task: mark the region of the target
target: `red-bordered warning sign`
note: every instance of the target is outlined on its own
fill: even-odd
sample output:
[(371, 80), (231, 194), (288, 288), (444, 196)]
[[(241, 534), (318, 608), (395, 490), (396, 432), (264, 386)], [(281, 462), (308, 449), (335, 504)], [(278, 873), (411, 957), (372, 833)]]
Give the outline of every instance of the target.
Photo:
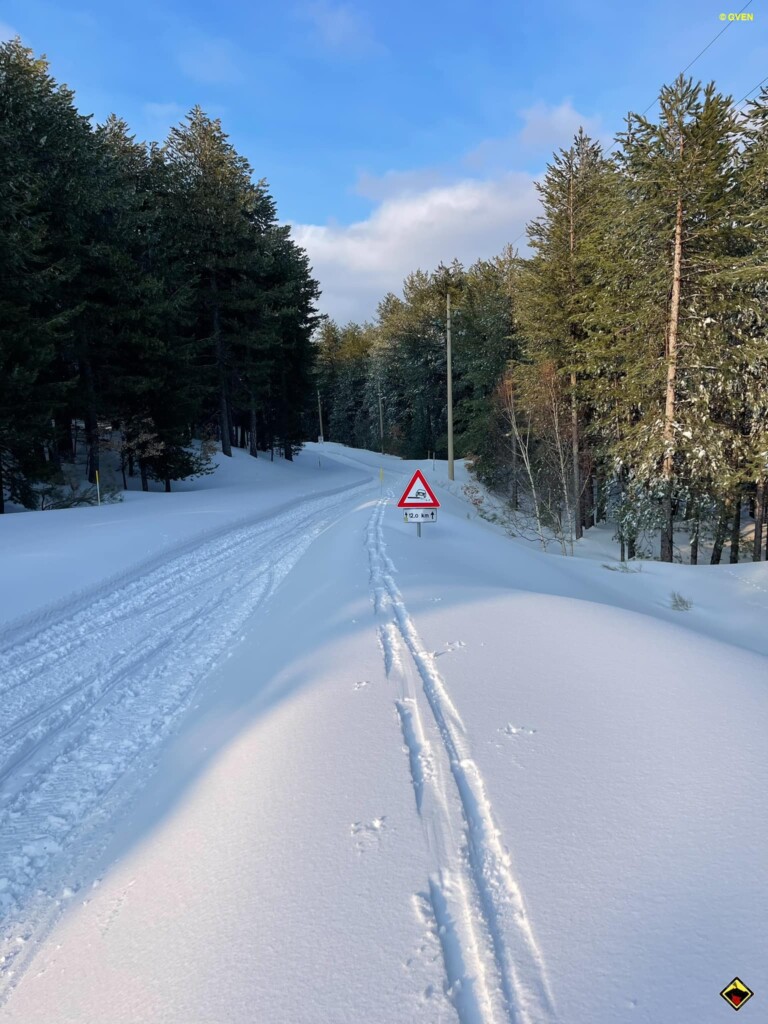
[(398, 507), (405, 508), (439, 508), (441, 505), (420, 470), (417, 470), (405, 490), (398, 503)]

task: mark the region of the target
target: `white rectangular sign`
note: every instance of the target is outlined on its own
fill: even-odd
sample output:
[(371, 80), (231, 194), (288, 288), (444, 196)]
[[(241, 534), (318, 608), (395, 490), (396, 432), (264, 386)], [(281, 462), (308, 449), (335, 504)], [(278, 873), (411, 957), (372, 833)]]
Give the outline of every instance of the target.
[(414, 523), (435, 522), (437, 518), (437, 513), (435, 509), (415, 509), (411, 510), (407, 509), (404, 512), (404, 521)]

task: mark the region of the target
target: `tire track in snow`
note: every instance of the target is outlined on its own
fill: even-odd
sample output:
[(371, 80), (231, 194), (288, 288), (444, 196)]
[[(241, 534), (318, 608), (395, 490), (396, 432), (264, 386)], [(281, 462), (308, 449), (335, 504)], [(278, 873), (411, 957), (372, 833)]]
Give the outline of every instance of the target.
[[(92, 604), (49, 624), (36, 635), (6, 645), (0, 654), (0, 677), (6, 682), (0, 708), (0, 931), (0, 1003), (6, 986), (16, 982), (31, 943), (18, 941), (35, 935), (77, 858), (78, 839), (92, 831), (95, 818), (102, 823), (143, 781), (157, 746), (167, 737), (202, 679), (238, 638), (249, 617), (265, 602), (313, 541), (349, 504), (349, 496), (361, 487), (307, 501), (281, 517), (234, 529), (175, 555), (146, 574), (95, 596)], [(108, 798), (119, 782), (123, 784), (113, 798), (114, 808)]]
[[(279, 562), (275, 555), (313, 522), (315, 503), (308, 503), (309, 513), (295, 510), (290, 525), (277, 528), (268, 522), (237, 530), (195, 551), (171, 558), (161, 567), (97, 599), (92, 606), (63, 619), (29, 640), (0, 652), (0, 677), (5, 685), (0, 688), (0, 741), (17, 734), (18, 742), (4, 743), (0, 751), (0, 783), (12, 773), (18, 753), (28, 761), (30, 745), (37, 749), (64, 724), (95, 707), (119, 680), (141, 666), (146, 658), (170, 643), (179, 629), (214, 615), (218, 604), (246, 588), (259, 588), (266, 577), (273, 586), (271, 565)], [(340, 499), (324, 499), (336, 508)], [(118, 652), (104, 656), (103, 650)]]
[(395, 702), (405, 745), (409, 753), (410, 768), (416, 803), (417, 812), (421, 815), (425, 783), (433, 778), (433, 765), (430, 751), (422, 730), (421, 721), (415, 701), (411, 698), (404, 698)]
[[(551, 1024), (556, 1017), (547, 979), (545, 965), (529, 922), (509, 854), (503, 846), (481, 772), (471, 756), (464, 724), (430, 655), (424, 647), (393, 578), (394, 567), (387, 554), (382, 527), (385, 501), (381, 500), (370, 517), (366, 536), (369, 553), (371, 583), (375, 612), (391, 609), (395, 624), (417, 670), (447, 759), (463, 817), (466, 846), (466, 870), (477, 900), (469, 900), (462, 878), (451, 879), (445, 864), (430, 880), (430, 899), (442, 944), (448, 990), (462, 1024)], [(408, 751), (417, 806), (420, 814), (427, 780), (422, 769), (423, 746), (416, 729), (422, 733), (417, 700), (396, 703), (404, 739)], [(385, 653), (392, 650), (391, 635), (388, 644), (382, 642), (387, 627), (380, 628), (379, 637)], [(480, 913), (481, 921), (471, 921), (473, 902)], [(447, 808), (448, 794), (438, 794), (437, 802)], [(498, 992), (493, 979), (498, 977)]]

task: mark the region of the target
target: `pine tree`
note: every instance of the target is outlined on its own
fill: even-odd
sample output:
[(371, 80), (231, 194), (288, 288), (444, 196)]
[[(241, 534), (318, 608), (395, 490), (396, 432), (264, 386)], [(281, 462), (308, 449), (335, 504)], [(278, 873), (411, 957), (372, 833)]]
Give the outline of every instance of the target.
[(83, 198), (89, 138), (89, 124), (74, 110), (72, 93), (51, 78), (47, 63), (16, 40), (0, 45), (0, 512), (4, 507), (4, 496), (31, 508), (37, 505), (34, 483), (51, 475), (58, 462), (51, 425), (65, 397), (68, 374), (57, 366), (57, 353), (64, 343), (79, 305), (70, 288), (77, 269), (80, 210)]
[(514, 490), (516, 475), (515, 467), (506, 467), (501, 460), (495, 428), (494, 393), (508, 361), (519, 353), (519, 340), (515, 329), (514, 289), (517, 261), (510, 249), (495, 259), (477, 261), (463, 274), (461, 291), (456, 295), (453, 310), (454, 388), (456, 447), (463, 457), (472, 456), (474, 470), (482, 480), (493, 487), (510, 486)]
[[(564, 502), (572, 536), (580, 538), (586, 517), (584, 498), (590, 475), (581, 466), (591, 462), (582, 434), (585, 415), (584, 378), (588, 371), (587, 343), (591, 315), (596, 302), (595, 279), (601, 259), (595, 240), (603, 207), (598, 201), (600, 190), (606, 187), (610, 171), (599, 146), (580, 130), (571, 147), (556, 154), (538, 188), (544, 213), (527, 228), (534, 256), (522, 266), (518, 317), (521, 333), (526, 337), (528, 358), (539, 364), (546, 379), (553, 366), (558, 376), (557, 391), (567, 398), (570, 413), (564, 421), (558, 412), (558, 435), (551, 434), (558, 448), (565, 443), (569, 448), (567, 479), (563, 481)], [(528, 392), (544, 397), (552, 390), (547, 387)]]
[(223, 454), (230, 456), (237, 439), (236, 424), (251, 434), (250, 451), (257, 453), (256, 434), (260, 434), (262, 447), (271, 447), (278, 441), (289, 460), (299, 443), (301, 415), (310, 385), (312, 351), (310, 336), (315, 324), (314, 304), (319, 290), (311, 276), (306, 255), (289, 237), (289, 228), (278, 226), (275, 205), (264, 180), (253, 183), (251, 166), (231, 145), (220, 123), (195, 107), (184, 124), (172, 130), (164, 151), (173, 177), (174, 218), (184, 250), (177, 253), (193, 291), (192, 330), (201, 347), (200, 370), (208, 379), (207, 415), (217, 420)]
[(278, 341), (276, 357), (272, 362), (272, 419), (276, 439), (288, 461), (300, 448), (303, 432), (303, 413), (312, 392), (314, 354), (311, 339), (318, 322), (315, 306), (319, 293), (319, 286), (313, 278), (306, 253), (290, 239), (288, 227), (269, 231), (268, 240), (273, 268), (267, 291), (275, 337)]
[(747, 353), (739, 380), (744, 389), (744, 403), (747, 421), (744, 442), (745, 477), (754, 488), (754, 534), (752, 555), (753, 561), (760, 561), (764, 531), (766, 536), (765, 556), (768, 561), (768, 341), (765, 334), (768, 321), (768, 282), (765, 271), (768, 260), (768, 117), (768, 89), (764, 88), (756, 100), (750, 103), (745, 134), (746, 140), (740, 172), (743, 217), (748, 235), (746, 255), (738, 269), (734, 283), (740, 309), (738, 319), (741, 337)]
[(406, 277), (403, 287), (403, 299), (388, 295), (378, 308), (378, 324), (384, 344), (387, 408), (397, 427), (392, 433), (395, 451), (406, 458), (420, 458), (430, 451), (447, 452), (445, 318), (445, 295), (429, 273), (418, 271)]
[(716, 277), (724, 262), (734, 260), (734, 209), (737, 128), (730, 100), (718, 94), (712, 84), (704, 88), (683, 77), (661, 91), (659, 123), (632, 114), (622, 140), (621, 164), (628, 192), (627, 212), (635, 270), (632, 286), (631, 323), (623, 328), (635, 338), (635, 365), (643, 374), (645, 396), (637, 395), (636, 416), (624, 443), (625, 462), (630, 463), (648, 494), (660, 500), (661, 556), (666, 562), (673, 559), (674, 507), (711, 486), (711, 467), (722, 464), (722, 431), (712, 428), (710, 388), (716, 386), (711, 355), (720, 341), (722, 297)]
[(112, 119), (100, 130), (112, 156), (123, 202), (112, 218), (112, 234), (120, 253), (114, 257), (121, 283), (120, 298), (113, 316), (109, 351), (104, 354), (107, 400), (113, 416), (121, 425), (123, 463), (138, 463), (144, 490), (152, 478), (161, 482), (169, 492), (172, 480), (183, 479), (210, 471), (207, 449), (196, 449), (192, 443), (193, 426), (199, 422), (207, 389), (200, 366), (202, 347), (191, 328), (195, 292), (178, 249), (184, 244), (177, 231), (173, 170), (156, 147), (137, 144), (122, 121)]
[(230, 457), (233, 440), (233, 369), (230, 349), (232, 340), (228, 327), (232, 296), (235, 283), (246, 274), (249, 255), (251, 203), (252, 195), (251, 171), (245, 159), (237, 154), (229, 142), (219, 120), (208, 117), (198, 106), (187, 115), (186, 123), (172, 129), (165, 147), (165, 155), (172, 171), (171, 211), (177, 227), (179, 242), (177, 257), (183, 261), (188, 285), (194, 293), (193, 331), (202, 348), (200, 369), (208, 377), (209, 413), (217, 419), (222, 452)]

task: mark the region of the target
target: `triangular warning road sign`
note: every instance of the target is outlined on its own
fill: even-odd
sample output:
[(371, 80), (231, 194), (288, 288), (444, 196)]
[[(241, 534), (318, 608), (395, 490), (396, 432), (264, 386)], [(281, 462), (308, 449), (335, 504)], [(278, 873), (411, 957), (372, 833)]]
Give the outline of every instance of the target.
[(417, 508), (439, 508), (440, 504), (420, 470), (417, 470), (405, 490), (398, 503), (398, 507)]

